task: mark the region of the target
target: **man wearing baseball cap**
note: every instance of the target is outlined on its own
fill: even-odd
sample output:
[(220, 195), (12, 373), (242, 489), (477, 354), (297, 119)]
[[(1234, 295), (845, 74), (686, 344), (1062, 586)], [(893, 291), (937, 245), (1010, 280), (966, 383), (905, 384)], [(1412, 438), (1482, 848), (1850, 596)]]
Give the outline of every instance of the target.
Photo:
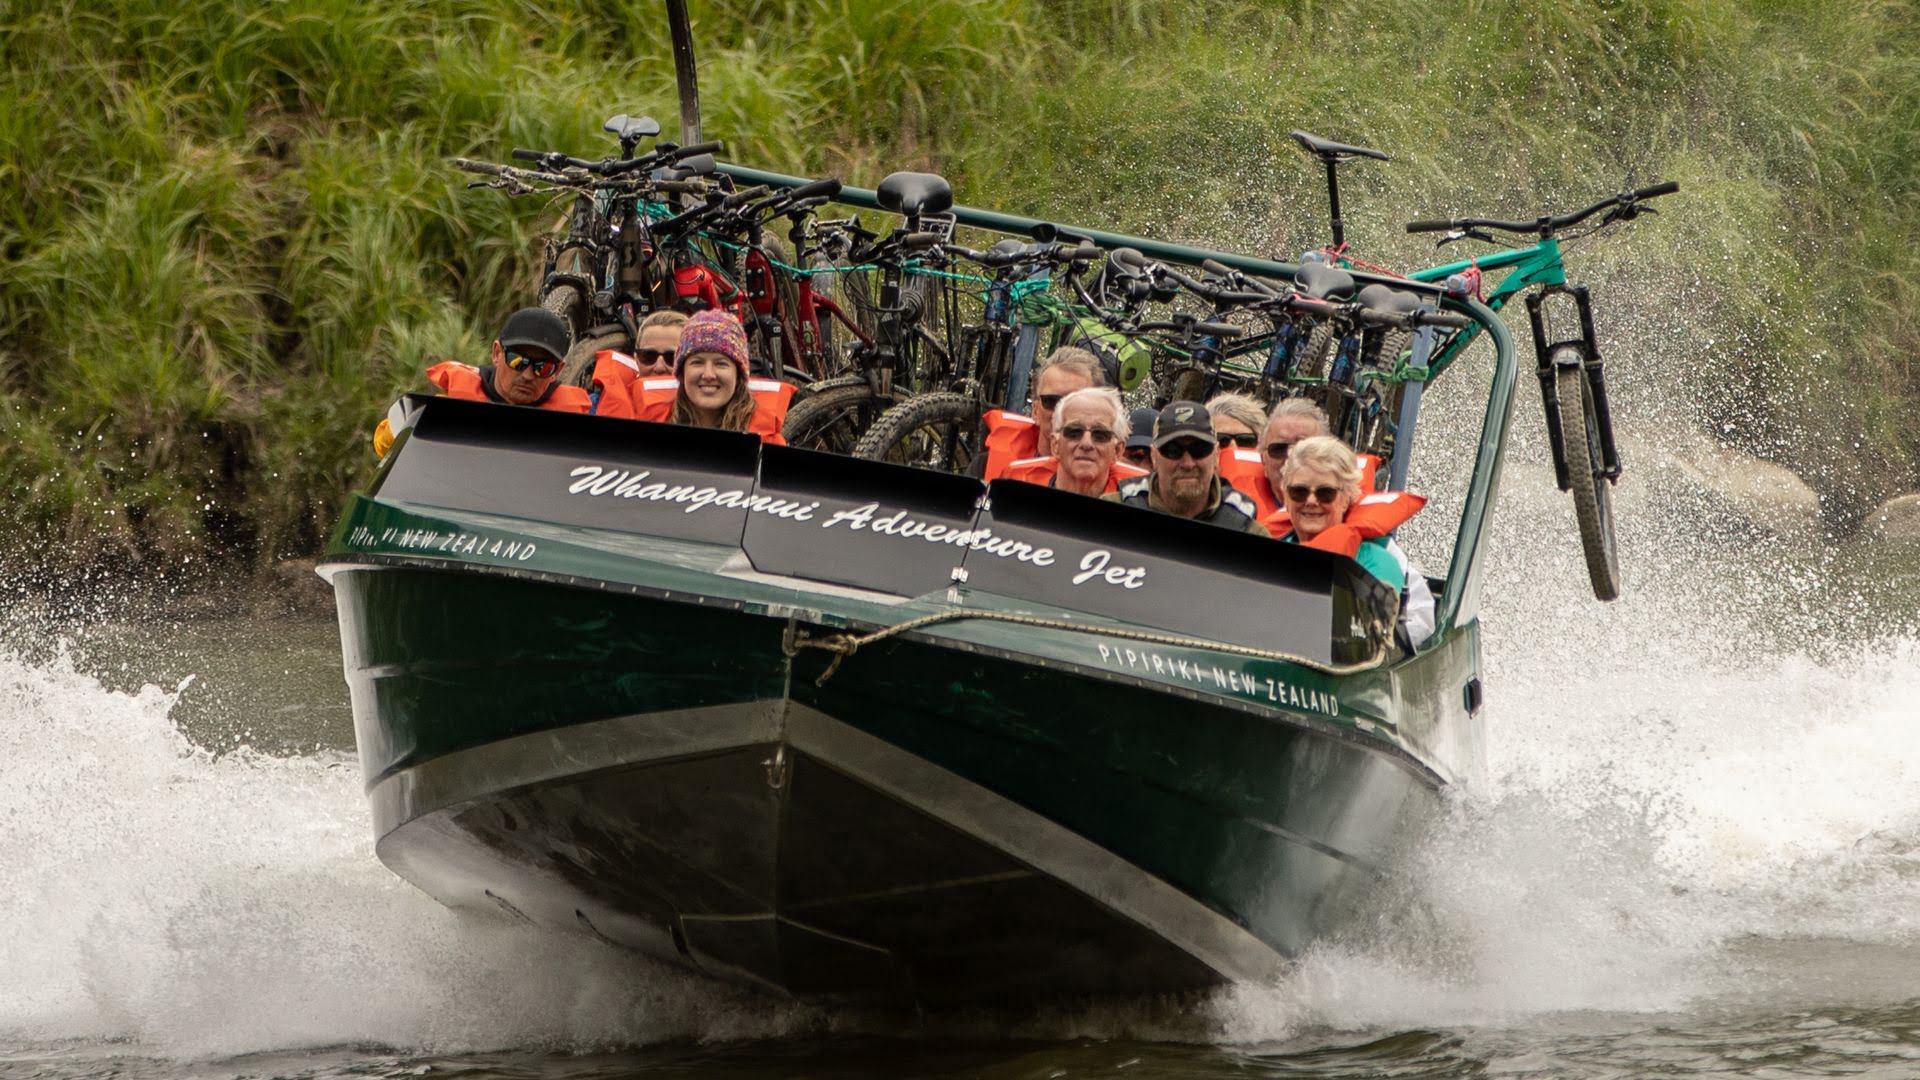
[[(477, 367), (449, 359), (427, 369), (427, 378), (447, 396), (467, 400), (584, 413), (591, 412), (593, 401), (584, 389), (557, 381), (573, 339), (565, 320), (545, 308), (531, 307), (512, 312), (490, 347), (490, 363)], [(401, 407), (398, 401), (375, 429), (373, 441), (377, 456), (384, 457), (393, 443)]]
[(1216, 456), (1218, 445), (1210, 414), (1202, 404), (1190, 401), (1174, 401), (1161, 410), (1154, 423), (1151, 446), (1151, 473), (1126, 482), (1103, 498), (1267, 538), (1271, 533), (1258, 520), (1258, 508), (1246, 495), (1219, 481)]

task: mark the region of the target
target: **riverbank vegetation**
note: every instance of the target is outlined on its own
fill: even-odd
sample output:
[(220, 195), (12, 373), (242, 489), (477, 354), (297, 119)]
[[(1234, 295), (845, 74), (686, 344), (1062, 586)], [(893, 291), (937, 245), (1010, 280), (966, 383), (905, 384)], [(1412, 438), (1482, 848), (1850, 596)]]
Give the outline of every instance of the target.
[[(1842, 529), (1883, 495), (1918, 486), (1920, 378), (1920, 12), (1909, 2), (1406, 0), (1157, 3), (1150, 0), (695, 0), (706, 130), (742, 162), (869, 185), (895, 167), (940, 170), (969, 204), (1286, 257), (1324, 239), (1322, 178), (1285, 138), (1293, 126), (1391, 151), (1396, 161), (1347, 170), (1348, 233), (1375, 262), (1419, 265), (1434, 253), (1396, 227), (1416, 215), (1529, 216), (1665, 177), (1685, 185), (1661, 214), (1575, 255), (1576, 272), (1615, 283), (1601, 298), (1618, 369), (1658, 362), (1686, 391), (1676, 417), (1809, 477)], [(659, 0), (407, 0), (189, 4), (144, 0), (15, 0), (0, 33), (0, 524), (56, 557), (169, 568), (219, 555), (261, 561), (315, 548), (348, 491), (370, 473), (369, 426), (436, 358), (477, 357), (502, 312), (531, 301), (539, 238), (554, 210), (466, 189), (451, 156), (503, 157), (511, 145), (605, 151), (604, 116), (648, 112), (674, 131), (673, 77)]]

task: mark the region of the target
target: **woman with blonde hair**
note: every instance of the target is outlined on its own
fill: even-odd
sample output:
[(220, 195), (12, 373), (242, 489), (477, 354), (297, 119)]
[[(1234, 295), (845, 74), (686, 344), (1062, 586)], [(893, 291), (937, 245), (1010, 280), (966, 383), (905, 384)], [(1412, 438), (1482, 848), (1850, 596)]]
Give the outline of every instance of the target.
[(1392, 537), (1391, 532), (1425, 505), (1424, 497), (1408, 491), (1387, 491), (1361, 495), (1361, 468), (1352, 449), (1331, 436), (1314, 436), (1293, 444), (1282, 472), (1284, 508), (1265, 522), (1278, 539), (1346, 554), (1401, 595), (1401, 621), (1411, 645), (1417, 647), (1432, 635), (1436, 621), (1431, 587)]

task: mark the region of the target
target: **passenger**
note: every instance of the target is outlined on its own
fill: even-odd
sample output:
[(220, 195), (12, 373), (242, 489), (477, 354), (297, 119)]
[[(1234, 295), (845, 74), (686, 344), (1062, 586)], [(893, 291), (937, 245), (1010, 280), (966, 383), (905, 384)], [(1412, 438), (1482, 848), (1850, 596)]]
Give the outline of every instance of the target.
[[(1266, 486), (1254, 494), (1262, 510), (1262, 520), (1273, 526), (1271, 519), (1278, 513), (1284, 518), (1281, 474), (1290, 446), (1304, 438), (1329, 434), (1327, 414), (1316, 403), (1304, 398), (1289, 398), (1276, 405), (1267, 423), (1261, 442), (1262, 467)], [(1360, 484), (1363, 494), (1375, 490), (1379, 459), (1372, 454), (1357, 454), (1361, 474)]]
[(1041, 456), (1045, 450), (1041, 436), (1053, 430), (1052, 411), (1067, 394), (1086, 387), (1106, 385), (1105, 373), (1099, 358), (1087, 350), (1072, 346), (1064, 346), (1055, 350), (1033, 374), (1031, 416), (998, 409), (987, 412), (983, 418), (987, 431), (985, 451), (969, 471), (988, 481), (1002, 477), (1013, 462)]
[(1147, 470), (1118, 461), (1127, 412), (1118, 392), (1110, 388), (1088, 387), (1067, 394), (1053, 411), (1053, 455), (1016, 462), (1006, 471), (1005, 478), (1026, 481), (1080, 494), (1097, 496), (1114, 491), (1125, 480), (1146, 475)]
[(1126, 462), (1144, 469), (1151, 469), (1151, 449), (1153, 429), (1158, 413), (1150, 407), (1142, 407), (1131, 410), (1129, 432), (1122, 455)]
[(1218, 470), (1222, 480), (1253, 499), (1263, 515), (1271, 510), (1272, 506), (1262, 506), (1260, 497), (1267, 485), (1258, 444), (1267, 420), (1264, 409), (1258, 400), (1250, 396), (1236, 393), (1222, 393), (1205, 403), (1213, 421), (1220, 450)]
[[(448, 359), (427, 369), (427, 379), (449, 397), (578, 413), (591, 412), (592, 401), (585, 390), (556, 381), (573, 338), (563, 318), (543, 308), (524, 308), (510, 314), (490, 348), (490, 363), (479, 367)], [(372, 441), (377, 456), (384, 458), (391, 448), (404, 411), (398, 401), (376, 427)]]
[(1283, 487), (1288, 523), (1274, 529), (1282, 540), (1346, 554), (1401, 595), (1401, 624), (1411, 645), (1416, 648), (1432, 635), (1435, 625), (1435, 603), (1429, 585), (1390, 533), (1424, 506), (1425, 498), (1411, 492), (1395, 491), (1361, 494), (1361, 470), (1353, 450), (1331, 436), (1314, 436), (1292, 445), (1283, 473)]
[(768, 443), (785, 445), (780, 432), (795, 389), (790, 383), (748, 376), (748, 348), (745, 333), (738, 319), (725, 310), (711, 309), (694, 314), (682, 328), (676, 352), (675, 370), (678, 377), (640, 379), (634, 384), (638, 393), (635, 402), (639, 419), (755, 433)]
[(631, 354), (617, 350), (601, 350), (596, 354), (592, 382), (597, 394), (596, 414), (634, 419), (639, 413), (634, 399), (633, 383), (639, 378), (672, 376), (679, 337), (689, 316), (675, 310), (658, 310), (647, 315), (639, 324), (635, 348)]
[(1150, 475), (1123, 482), (1107, 499), (1263, 537), (1272, 535), (1257, 519), (1257, 508), (1251, 499), (1220, 480), (1216, 472), (1217, 437), (1205, 407), (1190, 401), (1175, 401), (1160, 412), (1156, 419), (1151, 452), (1152, 468)]

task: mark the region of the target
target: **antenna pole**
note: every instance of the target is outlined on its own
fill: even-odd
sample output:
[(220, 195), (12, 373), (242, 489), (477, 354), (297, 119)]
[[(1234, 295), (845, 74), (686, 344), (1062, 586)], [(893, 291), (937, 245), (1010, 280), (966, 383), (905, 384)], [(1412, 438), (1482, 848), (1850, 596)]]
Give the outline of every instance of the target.
[(682, 145), (688, 145), (702, 141), (701, 124), (694, 47), (686, 7), (686, 0), (666, 0), (679, 98), (681, 127), (680, 140)]

